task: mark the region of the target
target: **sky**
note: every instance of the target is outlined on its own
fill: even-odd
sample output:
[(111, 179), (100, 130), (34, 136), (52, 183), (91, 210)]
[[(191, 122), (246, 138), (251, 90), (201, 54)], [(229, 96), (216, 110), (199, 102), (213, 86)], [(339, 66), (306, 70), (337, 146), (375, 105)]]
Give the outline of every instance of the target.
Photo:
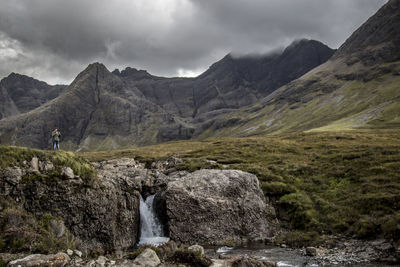
[(169, 77), (176, 76), (195, 76), (205, 71), (211, 65), (230, 52), (241, 55), (250, 54), (261, 54), (285, 47), (295, 40), (302, 38), (318, 40), (333, 48), (337, 48), (363, 23), (379, 9), (388, 0), (150, 0), (0, 0), (0, 78), (6, 77), (12, 72), (24, 74), (52, 84), (60, 83), (68, 84), (90, 63), (101, 62), (111, 71), (117, 68), (121, 70), (128, 66), (145, 70), (154, 75)]

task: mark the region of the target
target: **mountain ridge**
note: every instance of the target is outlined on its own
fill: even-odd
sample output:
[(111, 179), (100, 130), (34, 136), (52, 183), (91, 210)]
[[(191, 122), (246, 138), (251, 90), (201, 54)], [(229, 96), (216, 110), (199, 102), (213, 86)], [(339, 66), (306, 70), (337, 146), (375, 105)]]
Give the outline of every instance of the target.
[[(400, 48), (400, 42), (395, 41), (400, 39), (400, 32), (397, 27), (400, 22), (400, 9), (392, 7), (400, 6), (400, 0), (391, 0), (361, 26), (339, 49), (329, 60), (297, 79), (278, 89), (258, 103), (231, 114), (225, 120), (236, 119), (237, 123), (234, 127), (235, 132), (233, 136), (243, 136), (296, 131), (338, 131), (362, 128), (400, 128), (400, 122), (398, 118), (400, 113), (400, 91), (398, 90), (400, 82), (400, 61), (398, 55)], [(231, 127), (218, 131), (214, 132), (214, 136), (223, 136), (233, 131)], [(357, 50), (358, 44), (363, 44), (364, 49)], [(383, 43), (378, 43), (381, 35), (388, 37), (381, 39)], [(382, 29), (374, 26), (386, 24)]]
[(59, 96), (65, 89), (67, 85), (50, 85), (44, 82), (25, 75), (14, 73), (12, 73), (0, 81), (0, 103), (2, 103), (2, 107), (0, 110), (0, 119), (9, 116), (11, 116), (27, 112), (34, 109), (51, 100)]
[[(96, 149), (117, 148), (126, 146), (151, 144), (173, 140), (190, 139), (200, 135), (220, 119), (234, 110), (255, 103), (270, 91), (306, 72), (331, 56), (334, 51), (319, 42), (308, 40), (302, 40), (285, 51), (298, 51), (288, 57), (284, 52), (273, 57), (273, 62), (266, 56), (258, 58), (233, 58), (229, 55), (214, 65), (206, 72), (195, 78), (166, 78), (154, 76), (145, 71), (127, 67), (124, 71), (115, 70), (111, 73), (102, 63), (93, 63), (80, 73), (58, 98), (22, 115), (0, 121), (0, 143), (9, 143), (44, 148), (49, 147), (49, 133), (55, 126), (63, 131), (63, 146), (69, 149)], [(282, 72), (286, 70), (286, 74), (271, 80), (273, 69), (270, 64), (278, 66), (280, 62)], [(262, 74), (254, 78), (248, 75), (256, 71)], [(247, 62), (259, 62), (251, 65)], [(321, 48), (314, 50), (314, 45)], [(263, 65), (263, 61), (269, 63)], [(260, 86), (261, 81), (265, 84)]]

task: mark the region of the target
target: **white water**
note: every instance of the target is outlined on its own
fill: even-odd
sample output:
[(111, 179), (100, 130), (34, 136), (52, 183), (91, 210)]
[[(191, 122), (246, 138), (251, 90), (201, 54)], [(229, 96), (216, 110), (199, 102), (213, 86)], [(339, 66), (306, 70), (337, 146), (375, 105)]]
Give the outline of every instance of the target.
[(140, 236), (139, 245), (148, 244), (154, 245), (156, 246), (169, 241), (169, 238), (164, 236), (162, 226), (157, 217), (153, 206), (153, 202), (155, 195), (150, 195), (152, 196), (147, 197), (145, 201), (143, 199), (140, 195)]

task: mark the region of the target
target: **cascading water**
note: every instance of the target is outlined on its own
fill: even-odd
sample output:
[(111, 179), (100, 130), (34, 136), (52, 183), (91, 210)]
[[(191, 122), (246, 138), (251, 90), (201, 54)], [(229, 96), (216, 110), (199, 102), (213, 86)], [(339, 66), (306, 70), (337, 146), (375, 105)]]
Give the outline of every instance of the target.
[(157, 217), (153, 204), (154, 199), (155, 195), (151, 195), (144, 200), (140, 195), (140, 239), (138, 244), (141, 245), (145, 244), (149, 244), (157, 246), (158, 245), (169, 241), (169, 238), (164, 236), (163, 230), (162, 226)]

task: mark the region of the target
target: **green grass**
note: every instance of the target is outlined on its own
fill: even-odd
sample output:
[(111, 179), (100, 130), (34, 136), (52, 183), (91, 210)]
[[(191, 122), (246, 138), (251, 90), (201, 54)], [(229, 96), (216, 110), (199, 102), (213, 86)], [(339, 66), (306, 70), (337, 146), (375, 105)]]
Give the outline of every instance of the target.
[[(264, 193), (278, 205), (286, 210), (289, 220), (282, 223), (296, 232), (292, 233), (304, 232), (304, 241), (308, 242), (310, 236), (324, 233), (328, 234), (343, 233), (364, 238), (382, 236), (398, 239), (395, 225), (399, 224), (400, 204), (400, 132), (392, 130), (331, 132), (298, 133), (241, 138), (224, 138), (205, 141), (186, 141), (174, 142), (125, 150), (82, 153), (82, 156), (95, 161), (123, 157), (133, 157), (145, 163), (166, 158), (173, 155), (183, 158), (183, 163), (178, 166), (179, 169), (192, 171), (203, 168), (240, 169), (257, 175)], [(299, 243), (297, 234), (291, 234), (286, 238), (295, 240), (294, 245)]]
[(37, 217), (32, 214), (27, 212), (16, 203), (13, 200), (0, 197), (0, 204), (2, 208), (2, 211), (0, 215), (0, 252), (13, 253), (27, 252), (32, 253), (55, 253), (60, 251), (64, 251), (69, 248), (75, 248), (75, 240), (67, 229), (61, 236), (57, 236), (57, 233), (52, 226), (53, 224), (62, 223), (62, 219), (54, 217), (46, 212), (42, 217)]
[(23, 166), (24, 162), (29, 164), (33, 157), (37, 157), (41, 162), (50, 161), (54, 164), (54, 169), (45, 175), (39, 174), (30, 174), (23, 179), (30, 182), (37, 179), (43, 180), (60, 179), (61, 167), (70, 167), (74, 172), (74, 173), (82, 178), (84, 182), (91, 183), (96, 178), (96, 174), (94, 169), (87, 160), (71, 152), (63, 151), (46, 151), (22, 147), (6, 146), (0, 146), (0, 168), (14, 167)]
[[(310, 244), (318, 240), (315, 235), (342, 233), (363, 238), (371, 238), (384, 237), (399, 240), (397, 226), (400, 222), (400, 133), (396, 130), (359, 130), (357, 131), (294, 133), (241, 138), (222, 138), (203, 141), (181, 141), (121, 150), (82, 153), (41, 151), (32, 149), (0, 146), (0, 167), (18, 166), (35, 156), (42, 160), (51, 159), (58, 169), (65, 165), (70, 166), (76, 174), (86, 177), (95, 177), (95, 172), (87, 161), (98, 161), (126, 157), (132, 157), (144, 163), (149, 167), (153, 161), (165, 159), (172, 156), (182, 158), (183, 162), (176, 167), (180, 170), (194, 171), (203, 168), (238, 169), (255, 174), (259, 179), (260, 185), (266, 196), (287, 214), (279, 214), (283, 226), (292, 230), (282, 238), (288, 243), (299, 245), (303, 241)], [(43, 179), (38, 176), (31, 179)]]

